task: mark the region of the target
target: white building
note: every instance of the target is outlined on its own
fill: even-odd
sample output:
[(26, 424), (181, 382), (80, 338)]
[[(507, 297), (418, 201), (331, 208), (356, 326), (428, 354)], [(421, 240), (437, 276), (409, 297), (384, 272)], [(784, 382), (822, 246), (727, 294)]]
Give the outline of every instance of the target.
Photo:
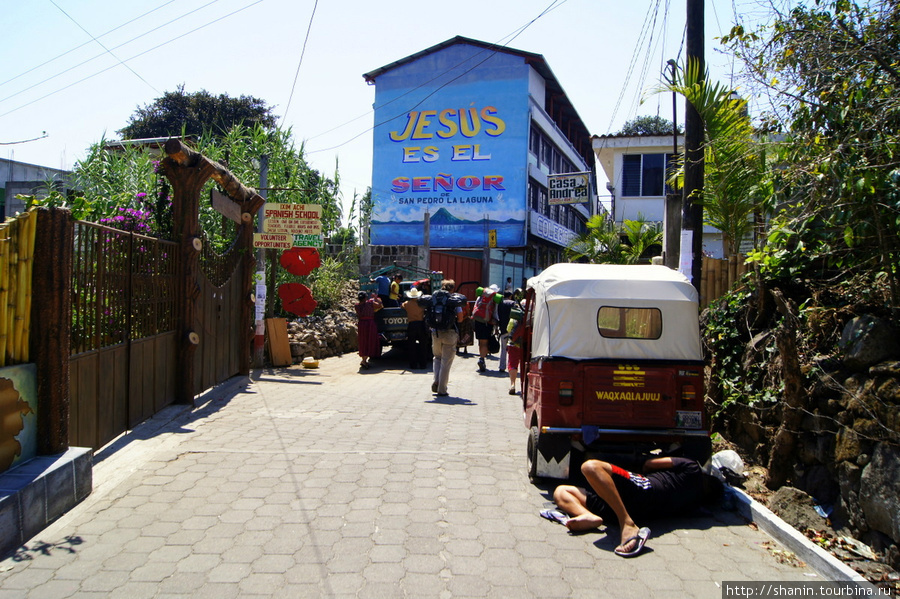
[[(592, 144), (596, 157), (608, 180), (607, 189), (611, 195), (610, 210), (616, 223), (621, 223), (625, 220), (635, 220), (642, 216), (646, 221), (663, 223), (665, 210), (666, 174), (676, 152), (683, 149), (684, 136), (660, 135), (645, 135), (629, 136), (606, 135), (592, 137)], [(722, 258), (724, 254), (722, 235), (717, 229), (705, 225), (703, 231), (703, 251), (713, 258)]]
[(53, 188), (63, 194), (69, 193), (72, 187), (71, 178), (71, 173), (68, 171), (0, 158), (0, 205), (0, 222), (26, 209), (23, 201), (16, 198), (17, 195), (34, 195), (40, 197), (46, 197), (48, 189)]

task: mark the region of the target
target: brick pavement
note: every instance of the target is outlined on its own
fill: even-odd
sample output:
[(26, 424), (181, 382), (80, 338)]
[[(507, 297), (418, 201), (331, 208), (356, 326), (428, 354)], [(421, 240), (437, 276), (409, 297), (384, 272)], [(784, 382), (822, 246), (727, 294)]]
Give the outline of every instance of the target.
[(204, 404), (190, 413), (173, 407), (97, 454), (92, 495), (21, 548), (14, 556), (0, 563), (0, 598), (128, 597), (202, 597), (209, 599), (236, 597), (720, 597), (722, 580), (820, 580), (810, 569), (780, 564), (767, 547), (773, 540), (729, 512), (650, 524), (654, 532), (645, 554), (628, 561), (612, 554), (618, 531), (574, 535), (538, 516), (551, 491), (527, 480), (519, 398), (507, 395), (507, 375), (476, 373), (476, 358), (459, 356), (454, 363), (448, 398), (435, 398), (430, 391), (431, 373), (404, 371), (403, 360), (378, 361), (373, 369), (359, 374), (355, 355), (323, 360), (319, 369), (266, 369), (207, 393)]

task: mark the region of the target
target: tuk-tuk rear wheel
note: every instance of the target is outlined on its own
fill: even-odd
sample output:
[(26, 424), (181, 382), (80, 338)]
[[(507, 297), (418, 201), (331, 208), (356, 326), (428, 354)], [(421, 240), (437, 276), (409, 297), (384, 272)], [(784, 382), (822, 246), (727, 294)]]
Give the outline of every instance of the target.
[(527, 462), (529, 479), (534, 480), (537, 478), (537, 473), (539, 430), (537, 426), (532, 426), (530, 429), (527, 444)]

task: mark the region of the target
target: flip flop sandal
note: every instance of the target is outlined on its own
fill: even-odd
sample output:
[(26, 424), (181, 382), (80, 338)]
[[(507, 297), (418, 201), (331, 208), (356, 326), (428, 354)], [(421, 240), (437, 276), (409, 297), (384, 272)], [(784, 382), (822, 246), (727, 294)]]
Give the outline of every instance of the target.
[(545, 509), (540, 512), (540, 516), (549, 520), (560, 524), (565, 525), (569, 519), (568, 515), (558, 510), (554, 509)]
[[(642, 551), (647, 540), (649, 539), (651, 532), (649, 528), (643, 527), (645, 528), (640, 528), (638, 534), (626, 540), (618, 547), (614, 550), (615, 554), (624, 557), (633, 557), (637, 555)], [(634, 541), (638, 542), (632, 551), (626, 551), (621, 548)]]

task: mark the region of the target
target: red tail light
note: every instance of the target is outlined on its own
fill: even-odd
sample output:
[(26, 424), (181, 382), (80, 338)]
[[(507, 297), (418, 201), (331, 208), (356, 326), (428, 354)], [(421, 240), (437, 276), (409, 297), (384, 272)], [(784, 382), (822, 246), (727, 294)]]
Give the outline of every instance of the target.
[(683, 405), (687, 404), (692, 403), (696, 400), (697, 394), (694, 385), (683, 385), (681, 388), (681, 400)]

